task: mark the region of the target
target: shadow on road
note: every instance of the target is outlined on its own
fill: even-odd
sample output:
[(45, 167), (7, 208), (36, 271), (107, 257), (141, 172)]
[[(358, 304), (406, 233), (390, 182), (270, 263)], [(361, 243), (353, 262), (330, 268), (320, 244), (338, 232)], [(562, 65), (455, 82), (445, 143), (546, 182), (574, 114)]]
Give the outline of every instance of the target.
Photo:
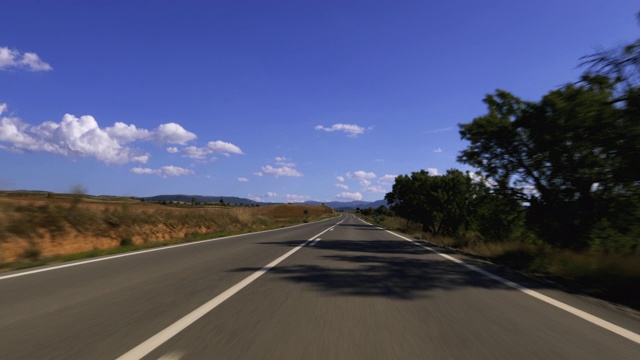
[[(462, 266), (438, 257), (424, 255), (433, 253), (407, 241), (381, 240), (323, 240), (308, 249), (319, 253), (315, 264), (279, 265), (270, 270), (270, 274), (275, 274), (286, 280), (309, 285), (312, 289), (337, 295), (377, 296), (408, 300), (428, 296), (428, 291), (441, 290), (451, 290), (468, 287), (500, 289), (512, 289), (507, 286), (494, 280), (481, 276)], [(282, 243), (262, 243), (290, 246), (300, 246), (301, 240)], [(255, 272), (259, 268), (240, 268), (233, 270), (239, 272)]]
[(340, 224), (337, 226), (342, 227), (349, 227), (354, 228), (360, 230), (374, 230), (378, 231), (381, 229), (373, 225), (361, 224)]
[[(392, 254), (400, 254), (421, 255), (430, 253), (430, 252), (409, 242), (404, 241), (390, 240), (325, 240), (318, 242), (315, 246), (316, 249), (325, 250), (332, 250), (342, 252), (358, 252), (369, 253)], [(277, 242), (263, 242), (260, 244), (281, 245), (295, 247), (305, 242), (296, 240), (297, 241)]]
[[(410, 299), (427, 296), (429, 291), (440, 290), (453, 290), (468, 287), (476, 287), (496, 289), (514, 289), (496, 281), (477, 273), (463, 266), (437, 256), (432, 252), (407, 241), (382, 239), (384, 231), (372, 225), (358, 224), (340, 224), (339, 226), (352, 227), (356, 230), (372, 230), (380, 232), (380, 239), (360, 240), (327, 239), (316, 242), (313, 247), (305, 248), (318, 253), (314, 266), (310, 264), (287, 266), (279, 265), (270, 271), (284, 280), (307, 284), (315, 290), (340, 295), (380, 296), (403, 299)], [(602, 293), (600, 289), (595, 289), (560, 278), (536, 277), (525, 276), (503, 267), (490, 264), (483, 260), (465, 256), (465, 262), (534, 290), (543, 289), (553, 289), (575, 294), (600, 297), (609, 301), (640, 309), (634, 297), (631, 301), (628, 291), (619, 296)], [(304, 244), (305, 239), (285, 242), (263, 242), (260, 244), (294, 247)], [(459, 256), (451, 250), (429, 245), (440, 253)], [(240, 268), (232, 271), (244, 272), (255, 272), (258, 268)]]

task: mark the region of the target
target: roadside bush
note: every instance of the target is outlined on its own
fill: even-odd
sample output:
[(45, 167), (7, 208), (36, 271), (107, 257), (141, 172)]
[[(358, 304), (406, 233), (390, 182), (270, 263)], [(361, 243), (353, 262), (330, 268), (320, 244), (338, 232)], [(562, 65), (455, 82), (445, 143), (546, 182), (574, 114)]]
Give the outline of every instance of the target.
[(40, 258), (41, 254), (40, 250), (39, 250), (34, 247), (28, 248), (30, 249), (25, 250), (23, 254), (23, 258), (30, 261), (36, 261)]
[(259, 215), (255, 217), (255, 222), (259, 228), (268, 228), (273, 226), (274, 224), (274, 220), (268, 217), (262, 215)]

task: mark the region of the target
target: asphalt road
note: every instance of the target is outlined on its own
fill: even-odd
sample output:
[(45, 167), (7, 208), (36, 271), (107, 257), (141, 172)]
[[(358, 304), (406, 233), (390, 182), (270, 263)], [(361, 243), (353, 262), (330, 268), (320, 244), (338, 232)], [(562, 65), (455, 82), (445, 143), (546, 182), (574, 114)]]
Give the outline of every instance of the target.
[(435, 252), (347, 215), (343, 217), (281, 230), (252, 234), (121, 256), (24, 271), (0, 274), (0, 359), (350, 359), (640, 359), (640, 319), (633, 314), (558, 290), (551, 286), (439, 249)]

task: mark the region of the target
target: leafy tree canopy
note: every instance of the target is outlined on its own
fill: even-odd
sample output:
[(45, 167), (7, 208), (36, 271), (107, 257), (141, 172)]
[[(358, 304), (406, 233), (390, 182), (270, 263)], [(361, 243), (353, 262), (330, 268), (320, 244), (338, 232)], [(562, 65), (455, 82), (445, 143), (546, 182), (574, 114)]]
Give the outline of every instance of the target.
[(476, 196), (480, 185), (472, 181), (471, 177), (455, 169), (450, 169), (445, 175), (437, 176), (432, 176), (426, 171), (413, 172), (411, 176), (403, 175), (397, 177), (392, 190), (385, 197), (392, 211), (404, 218), (422, 224), (424, 230), (436, 235), (454, 235), (470, 225), (469, 216), (473, 207), (473, 200)]
[(614, 96), (616, 81), (601, 75), (585, 75), (578, 84), (569, 84), (550, 92), (537, 102), (524, 101), (505, 91), (499, 90), (485, 98), (489, 113), (460, 126), (460, 136), (471, 144), (461, 153), (458, 160), (479, 169), (488, 177), (495, 181), (499, 189), (531, 203), (530, 215), (532, 222), (544, 237), (559, 245), (577, 247), (586, 247), (592, 226), (601, 216), (608, 199), (626, 192), (640, 180), (638, 169), (640, 142), (640, 124), (637, 110), (619, 102)]

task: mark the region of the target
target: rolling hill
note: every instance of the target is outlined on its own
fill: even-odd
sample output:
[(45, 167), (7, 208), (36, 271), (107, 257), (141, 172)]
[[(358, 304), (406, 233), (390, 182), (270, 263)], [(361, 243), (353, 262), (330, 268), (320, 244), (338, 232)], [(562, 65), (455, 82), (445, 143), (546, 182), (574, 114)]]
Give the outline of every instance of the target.
[[(196, 202), (207, 203), (216, 203), (222, 200), (228, 204), (251, 205), (269, 205), (275, 203), (257, 202), (249, 199), (229, 196), (211, 196), (195, 195), (173, 194), (171, 195), (160, 195), (149, 197), (143, 197), (145, 201), (159, 202), (166, 201), (170, 201), (191, 202), (194, 197)], [(304, 204), (313, 205), (319, 205), (323, 204), (337, 210), (355, 210), (358, 208), (367, 208), (371, 207), (376, 208), (382, 205), (386, 205), (385, 199), (372, 202), (364, 201), (356, 201), (344, 202), (336, 201), (330, 202), (308, 201), (304, 202)]]

